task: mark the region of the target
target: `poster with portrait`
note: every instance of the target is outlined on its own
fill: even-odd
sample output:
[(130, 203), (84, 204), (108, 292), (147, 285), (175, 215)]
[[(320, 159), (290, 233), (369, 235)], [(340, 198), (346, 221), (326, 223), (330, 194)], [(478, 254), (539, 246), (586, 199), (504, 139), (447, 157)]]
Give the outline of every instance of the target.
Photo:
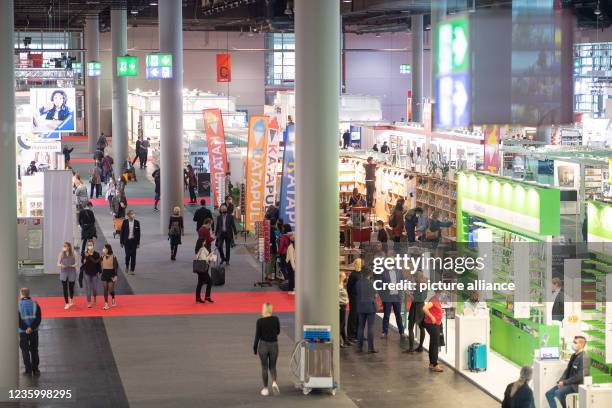
[(45, 134), (40, 138), (59, 138), (59, 132), (76, 132), (75, 107), (75, 88), (30, 88), (30, 106), (32, 117), (32, 133)]

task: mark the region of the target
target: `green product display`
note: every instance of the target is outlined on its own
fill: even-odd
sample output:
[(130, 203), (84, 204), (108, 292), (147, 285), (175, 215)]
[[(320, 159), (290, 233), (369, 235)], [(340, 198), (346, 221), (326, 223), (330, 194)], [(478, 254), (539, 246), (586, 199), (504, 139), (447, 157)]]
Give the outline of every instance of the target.
[(538, 349), (542, 346), (558, 346), (560, 342), (559, 326), (549, 326), (542, 324), (536, 323), (529, 319), (517, 319), (513, 317), (511, 311), (507, 310), (503, 305), (491, 302), (489, 304), (491, 312), (491, 349), (512, 361), (518, 365), (533, 365), (534, 351)]
[(597, 201), (588, 201), (587, 204), (588, 229), (589, 241), (595, 240), (602, 241), (608, 241), (612, 240), (612, 205), (610, 204)]
[(555, 188), (549, 188), (537, 186), (531, 184), (469, 171), (459, 173), (457, 183), (458, 240), (463, 242), (467, 241), (467, 232), (464, 227), (469, 214), (484, 218), (492, 224), (536, 238), (549, 235), (555, 236), (560, 234), (560, 190)]

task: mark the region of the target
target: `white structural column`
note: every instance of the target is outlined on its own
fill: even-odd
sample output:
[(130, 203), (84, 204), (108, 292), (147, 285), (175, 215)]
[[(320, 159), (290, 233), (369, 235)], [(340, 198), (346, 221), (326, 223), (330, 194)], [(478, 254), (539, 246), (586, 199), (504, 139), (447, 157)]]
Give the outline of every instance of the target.
[(183, 78), (183, 49), (182, 26), (182, 0), (159, 0), (159, 36), (160, 52), (173, 54), (173, 78), (160, 80), (161, 135), (160, 140), (161, 202), (161, 233), (167, 232), (170, 213), (175, 206), (183, 208), (183, 178), (182, 174), (183, 164), (183, 102), (182, 98)]
[[(0, 389), (15, 388), (18, 384), (18, 366), (19, 351), (17, 337), (17, 240), (16, 176), (15, 138), (15, 96), (14, 65), (13, 58), (0, 58), (0, 185), (3, 191), (0, 197), (0, 257)], [(0, 54), (6, 56), (12, 56), (14, 52), (14, 13), (13, 0), (0, 1)]]
[(128, 109), (127, 102), (127, 94), (128, 90), (127, 77), (121, 77), (117, 75), (117, 57), (124, 56), (127, 52), (127, 11), (125, 4), (121, 7), (111, 9), (111, 27), (112, 59), (111, 61), (113, 74), (112, 81), (112, 143), (114, 163), (114, 174), (121, 174), (121, 171), (128, 157), (128, 138), (127, 113)]
[(333, 330), (335, 379), (339, 382), (339, 323), (338, 300), (339, 247), (338, 194), (338, 137), (340, 70), (340, 33), (339, 2), (326, 0), (297, 0), (295, 4), (296, 76), (296, 245), (297, 262), (296, 283), (295, 341), (302, 339), (302, 325), (331, 325)]
[(412, 67), (412, 106), (413, 122), (421, 122), (422, 118), (423, 96), (423, 15), (413, 15), (411, 18), (411, 45)]
[(90, 153), (94, 152), (96, 146), (96, 142), (100, 135), (100, 92), (99, 77), (87, 77), (87, 62), (94, 61), (99, 61), (99, 20), (98, 15), (87, 15), (85, 26), (85, 40), (86, 56), (83, 62), (83, 75), (85, 75), (86, 113), (86, 133), (88, 137), (88, 148)]

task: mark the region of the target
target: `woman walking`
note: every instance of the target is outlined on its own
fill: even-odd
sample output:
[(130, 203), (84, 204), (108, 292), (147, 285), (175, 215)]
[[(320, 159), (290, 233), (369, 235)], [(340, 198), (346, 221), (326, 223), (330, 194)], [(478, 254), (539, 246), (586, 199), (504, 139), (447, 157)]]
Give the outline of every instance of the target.
[(428, 350), (429, 354), (429, 369), (435, 372), (443, 372), (442, 368), (438, 363), (438, 356), (440, 344), (440, 340), (442, 320), (444, 313), (439, 297), (440, 291), (436, 291), (433, 297), (423, 306), (424, 318), (424, 327), (429, 335), (429, 346)]
[(287, 249), (286, 262), (288, 277), (288, 292), (290, 295), (294, 295), (295, 283), (295, 276), (297, 264), (296, 260), (295, 247), (295, 236), (293, 233), (290, 237), (289, 247), (288, 245)]
[(196, 202), (197, 197), (196, 196), (195, 189), (197, 186), (197, 182), (196, 175), (192, 166), (188, 164), (187, 169), (187, 181), (190, 197), (190, 204), (195, 204)]
[(347, 339), (346, 330), (346, 308), (349, 301), (348, 294), (345, 286), (346, 274), (343, 272), (339, 272), (339, 312), (340, 332), (341, 340), (340, 347), (343, 348), (351, 346)]
[(396, 205), (391, 215), (389, 223), (392, 230), (392, 235), (394, 243), (399, 243), (403, 234), (404, 228), (404, 202), (405, 202), (403, 198), (399, 198), (396, 203)]
[(273, 309), (272, 303), (267, 302), (262, 305), (262, 317), (257, 320), (254, 347), (254, 354), (259, 355), (261, 363), (263, 387), (260, 393), (263, 396), (269, 396), (268, 381), (268, 371), (272, 377), (272, 390), (274, 394), (279, 394), (279, 388), (276, 381), (277, 377), (276, 364), (278, 356), (278, 336), (280, 332), (280, 323), (278, 317), (272, 315)]
[(102, 270), (101, 279), (103, 283), (104, 291), (104, 299), (105, 301), (103, 309), (108, 310), (109, 309), (108, 298), (109, 292), (112, 299), (112, 307), (116, 306), (116, 301), (115, 297), (114, 286), (117, 280), (118, 263), (117, 259), (113, 254), (112, 248), (110, 244), (105, 244), (103, 250), (103, 255), (101, 261), (101, 266)]
[(90, 173), (90, 199), (94, 197), (94, 193), (96, 198), (100, 197), (102, 188), (101, 181), (101, 172), (100, 168), (96, 163), (92, 169)]
[(87, 299), (87, 307), (89, 308), (93, 307), (91, 301), (93, 296), (93, 303), (96, 303), (98, 280), (99, 274), (101, 273), (100, 264), (100, 254), (94, 250), (94, 244), (92, 240), (88, 240), (86, 244), (85, 251), (82, 257), (82, 270), (85, 278), (85, 282)]
[(173, 209), (172, 217), (170, 217), (168, 229), (168, 238), (170, 242), (171, 254), (171, 260), (175, 262), (178, 246), (182, 243), (181, 238), (184, 234), (184, 229), (183, 218), (181, 215), (181, 210), (178, 206)]
[(111, 213), (111, 216), (114, 212), (113, 211), (113, 199), (117, 193), (117, 183), (114, 177), (110, 177), (110, 178), (107, 184), (106, 193), (105, 198), (107, 199)]
[(69, 309), (74, 303), (74, 288), (77, 275), (76, 274), (77, 261), (72, 246), (69, 242), (65, 242), (62, 251), (58, 257), (58, 266), (60, 269), (60, 280), (62, 284), (64, 300), (65, 300), (65, 310)]
[[(211, 297), (212, 280), (209, 273), (210, 263), (214, 259), (215, 255), (209, 252), (210, 244), (209, 242), (208, 247), (203, 244), (198, 251), (195, 258), (197, 262), (194, 262), (194, 271), (198, 276), (197, 284), (195, 293), (196, 303), (204, 303), (207, 301), (210, 303), (214, 303)], [(202, 301), (201, 291), (204, 284), (206, 284), (205, 297)], [(210, 220), (206, 220), (204, 226), (206, 222), (210, 222)]]

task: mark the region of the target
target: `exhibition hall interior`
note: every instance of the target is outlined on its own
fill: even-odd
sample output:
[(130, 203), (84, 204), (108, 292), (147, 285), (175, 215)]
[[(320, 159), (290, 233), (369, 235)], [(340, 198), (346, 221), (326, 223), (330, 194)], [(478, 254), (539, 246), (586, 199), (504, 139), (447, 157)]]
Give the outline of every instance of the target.
[(211, 407), (382, 408), (404, 406), (428, 408), (610, 408), (612, 397), (612, 0), (1, 0), (0, 9), (0, 123), (0, 407)]

